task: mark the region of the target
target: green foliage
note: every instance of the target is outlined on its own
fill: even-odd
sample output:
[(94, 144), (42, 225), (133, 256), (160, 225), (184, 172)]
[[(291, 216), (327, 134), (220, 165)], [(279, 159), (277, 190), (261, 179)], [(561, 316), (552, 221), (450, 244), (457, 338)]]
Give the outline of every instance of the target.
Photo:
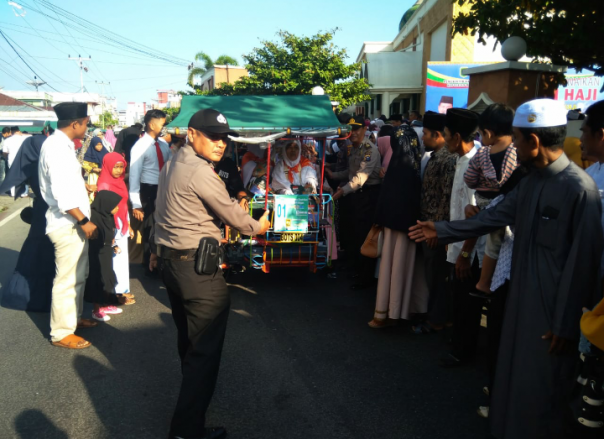
[(100, 116), (98, 125), (104, 128), (105, 128), (110, 125), (115, 126), (119, 123), (118, 119), (114, 117), (114, 114), (109, 111), (106, 111)]
[(493, 36), (501, 43), (511, 36), (520, 36), (526, 40), (528, 48), (527, 55), (531, 57), (548, 58), (555, 64), (568, 65), (578, 70), (585, 68), (595, 71), (598, 76), (604, 75), (604, 67), (602, 63), (604, 56), (604, 45), (597, 44), (597, 37), (601, 32), (604, 15), (604, 1), (557, 0), (454, 0), (461, 6), (471, 4), (471, 10), (466, 13), (460, 13), (454, 22), (454, 33), (479, 35), (479, 41), (484, 42), (484, 36)]
[(331, 32), (319, 33), (311, 37), (298, 37), (286, 31), (279, 31), (280, 42), (262, 41), (262, 46), (254, 49), (249, 55), (243, 55), (249, 75), (241, 78), (232, 84), (223, 83), (213, 90), (204, 92), (197, 90), (197, 94), (218, 95), (286, 95), (309, 94), (315, 86), (321, 86), (332, 101), (338, 101), (341, 108), (369, 99), (367, 92), (369, 85), (360, 75), (361, 63), (346, 65), (345, 61), (348, 57), (344, 49), (340, 49), (332, 43), (333, 36), (337, 29)]
[(204, 67), (192, 66), (189, 70), (188, 78), (187, 83), (192, 87), (194, 87), (194, 78), (198, 76), (202, 76), (210, 69), (216, 64), (219, 65), (230, 65), (237, 66), (238, 64), (237, 60), (227, 55), (222, 55), (218, 57), (215, 61), (211, 59), (211, 57), (204, 52), (200, 50), (195, 56), (195, 61), (202, 62)]
[(180, 111), (180, 107), (175, 107), (177, 108), (169, 108), (163, 109), (164, 113), (166, 113), (167, 117), (166, 118), (166, 124), (170, 123), (173, 120), (177, 117)]

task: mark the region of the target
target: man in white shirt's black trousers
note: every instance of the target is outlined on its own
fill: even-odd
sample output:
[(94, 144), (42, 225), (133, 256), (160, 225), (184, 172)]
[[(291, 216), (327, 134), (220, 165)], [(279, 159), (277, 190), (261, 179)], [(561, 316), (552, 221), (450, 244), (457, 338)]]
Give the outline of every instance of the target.
[(154, 222), (153, 215), (155, 211), (155, 203), (160, 172), (164, 165), (171, 157), (169, 145), (159, 137), (166, 120), (166, 115), (163, 111), (155, 109), (147, 112), (144, 117), (145, 133), (132, 147), (130, 156), (131, 160), (129, 174), (129, 193), (133, 211), (133, 216), (142, 223), (142, 238), (144, 250), (143, 265), (149, 267), (150, 252), (149, 241), (150, 232)]

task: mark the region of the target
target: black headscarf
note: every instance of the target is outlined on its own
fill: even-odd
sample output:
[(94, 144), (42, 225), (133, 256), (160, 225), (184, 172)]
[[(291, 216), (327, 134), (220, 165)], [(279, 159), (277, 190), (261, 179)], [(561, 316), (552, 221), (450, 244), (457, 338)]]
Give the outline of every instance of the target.
[(101, 168), (104, 156), (109, 152), (103, 145), (101, 151), (97, 151), (95, 147), (96, 145), (101, 144), (102, 146), (102, 140), (98, 137), (93, 137), (87, 150), (84, 156), (84, 160), (89, 162), (98, 164)]
[(391, 136), (392, 157), (385, 176), (380, 193), (374, 223), (398, 231), (406, 232), (419, 218), (421, 191), (421, 167), (422, 151), (418, 136), (413, 128), (404, 125)]
[(91, 206), (91, 221), (97, 226), (99, 235), (98, 239), (102, 240), (103, 244), (111, 244), (115, 234), (115, 222), (113, 214), (110, 213), (121, 201), (122, 197), (111, 191), (102, 190), (98, 192)]
[(38, 168), (39, 157), (42, 145), (47, 138), (45, 135), (35, 135), (25, 139), (15, 158), (12, 165), (9, 169), (5, 179), (0, 188), (0, 193), (4, 193), (15, 186), (15, 199), (19, 197), (22, 192), (23, 194), (24, 185), (28, 183), (38, 198), (42, 199), (39, 187)]

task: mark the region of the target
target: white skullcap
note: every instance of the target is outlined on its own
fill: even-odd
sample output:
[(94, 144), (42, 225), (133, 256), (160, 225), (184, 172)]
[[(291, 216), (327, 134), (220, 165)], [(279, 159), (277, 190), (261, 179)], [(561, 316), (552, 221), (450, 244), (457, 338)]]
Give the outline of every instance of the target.
[(98, 128), (94, 130), (93, 133), (94, 136), (97, 136), (102, 133), (102, 130), (99, 128)]
[(517, 108), (512, 126), (519, 128), (540, 128), (560, 126), (567, 124), (567, 110), (563, 101), (559, 101), (551, 99), (536, 99), (525, 103)]

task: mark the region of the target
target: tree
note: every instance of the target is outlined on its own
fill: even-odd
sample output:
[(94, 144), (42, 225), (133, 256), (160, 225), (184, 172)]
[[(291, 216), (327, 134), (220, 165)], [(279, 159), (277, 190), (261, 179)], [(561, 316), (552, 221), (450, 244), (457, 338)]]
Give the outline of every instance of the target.
[(191, 87), (195, 87), (194, 84), (194, 78), (198, 76), (202, 76), (210, 69), (216, 64), (219, 65), (226, 65), (237, 66), (238, 64), (237, 60), (227, 55), (222, 55), (218, 57), (215, 61), (211, 59), (211, 57), (204, 52), (200, 51), (195, 56), (195, 61), (203, 62), (203, 67), (195, 66), (191, 65), (188, 76), (188, 83)]
[(553, 64), (569, 65), (579, 71), (584, 68), (592, 70), (599, 76), (604, 76), (604, 46), (597, 44), (597, 37), (601, 32), (601, 27), (604, 20), (604, 1), (556, 0), (452, 0), (462, 6), (467, 6), (469, 10), (460, 12), (454, 22), (454, 33), (479, 35), (479, 41), (484, 43), (484, 35), (493, 36), (501, 43), (511, 36), (520, 36), (526, 40), (528, 48), (527, 55), (532, 57), (549, 58)]
[(167, 117), (166, 118), (166, 124), (167, 124), (173, 121), (178, 115), (180, 111), (180, 107), (175, 107), (177, 108), (167, 108), (163, 110)]
[(333, 101), (339, 101), (340, 109), (371, 98), (366, 93), (370, 85), (359, 75), (362, 63), (346, 64), (347, 55), (345, 49), (340, 49), (331, 42), (337, 29), (330, 32), (319, 33), (311, 37), (298, 37), (286, 31), (278, 31), (279, 42), (262, 41), (262, 47), (256, 48), (248, 55), (243, 55), (249, 75), (241, 78), (232, 84), (223, 83), (213, 90), (203, 92), (198, 90), (198, 94), (221, 95), (286, 95), (309, 94), (315, 86), (321, 86)]
[(118, 119), (115, 118), (114, 114), (109, 111), (106, 111), (100, 115), (99, 121), (99, 125), (101, 125), (101, 127), (105, 128), (110, 125), (114, 126), (119, 124), (118, 123)]

